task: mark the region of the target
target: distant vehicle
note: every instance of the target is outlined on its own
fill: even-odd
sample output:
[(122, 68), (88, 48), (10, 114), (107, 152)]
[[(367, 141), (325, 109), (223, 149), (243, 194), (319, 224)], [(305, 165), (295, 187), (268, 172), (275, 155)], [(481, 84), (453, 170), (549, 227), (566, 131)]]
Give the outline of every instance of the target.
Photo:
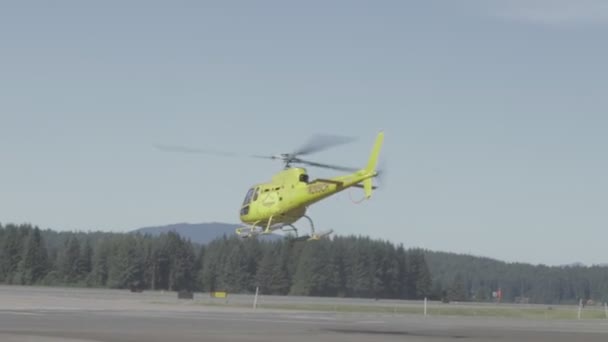
[(142, 281), (134, 281), (129, 284), (130, 292), (135, 292), (140, 293), (144, 291), (145, 287)]

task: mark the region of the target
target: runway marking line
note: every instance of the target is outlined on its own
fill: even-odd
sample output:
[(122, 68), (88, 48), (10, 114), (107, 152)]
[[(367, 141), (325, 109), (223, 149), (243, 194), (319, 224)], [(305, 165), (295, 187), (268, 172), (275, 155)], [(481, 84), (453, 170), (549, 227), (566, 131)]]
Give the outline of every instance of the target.
[(7, 310), (0, 310), (0, 314), (18, 315), (31, 316), (42, 316), (45, 314), (41, 313), (31, 312), (25, 311)]

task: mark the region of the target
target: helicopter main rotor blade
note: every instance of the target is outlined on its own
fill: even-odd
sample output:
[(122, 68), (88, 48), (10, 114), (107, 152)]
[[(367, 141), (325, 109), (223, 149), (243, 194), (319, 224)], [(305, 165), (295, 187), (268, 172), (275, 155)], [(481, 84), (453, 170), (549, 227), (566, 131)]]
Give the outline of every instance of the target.
[(301, 159), (297, 159), (293, 162), (305, 164), (318, 167), (336, 170), (341, 171), (350, 172), (354, 172), (358, 170), (357, 168), (348, 167), (335, 165), (328, 164), (315, 162)]
[(335, 146), (344, 144), (355, 141), (356, 139), (352, 137), (341, 136), (324, 134), (315, 134), (303, 145), (292, 153), (294, 155), (304, 155), (313, 153), (321, 151), (329, 148)]
[(266, 159), (277, 160), (282, 160), (287, 165), (291, 162), (301, 162), (309, 165), (343, 171), (352, 172), (358, 170), (355, 168), (345, 167), (302, 160), (297, 157), (299, 155), (305, 155), (321, 151), (335, 146), (344, 144), (355, 141), (357, 138), (352, 137), (324, 134), (315, 134), (303, 145), (290, 154), (286, 153), (275, 155), (246, 155), (211, 149), (207, 149), (177, 145), (164, 145), (158, 144), (154, 146), (162, 151), (175, 152), (197, 154), (203, 154), (230, 157), (246, 157)]
[(253, 158), (274, 159), (278, 159), (274, 156), (252, 155), (248, 155), (236, 154), (236, 153), (217, 150), (189, 147), (177, 145), (160, 145), (158, 144), (154, 146), (160, 150), (168, 152), (174, 152), (196, 154), (201, 154), (222, 156), (233, 157), (249, 157)]
[(182, 153), (199, 154), (212, 155), (230, 157), (246, 157), (262, 159), (272, 159), (270, 160), (282, 159), (275, 155), (252, 155), (236, 154), (236, 153), (217, 150), (197, 148), (178, 145), (164, 145), (158, 144), (154, 146), (160, 150), (167, 152), (175, 152)]
[(162, 151), (171, 152), (189, 153), (194, 154), (210, 154), (224, 156), (237, 156), (236, 154), (229, 152), (207, 149), (189, 147), (176, 145), (162, 145), (158, 144), (154, 146)]
[(270, 160), (282, 159), (282, 158), (272, 155), (249, 155), (247, 156), (252, 158), (267, 159), (272, 159)]

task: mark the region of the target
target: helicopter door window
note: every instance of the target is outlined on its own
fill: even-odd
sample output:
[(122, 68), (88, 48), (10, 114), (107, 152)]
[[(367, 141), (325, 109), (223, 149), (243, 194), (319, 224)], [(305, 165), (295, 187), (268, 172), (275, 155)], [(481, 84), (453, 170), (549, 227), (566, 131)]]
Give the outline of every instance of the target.
[(255, 193), (253, 196), (253, 201), (256, 201), (258, 197), (259, 193), (259, 188), (260, 187), (256, 188)]

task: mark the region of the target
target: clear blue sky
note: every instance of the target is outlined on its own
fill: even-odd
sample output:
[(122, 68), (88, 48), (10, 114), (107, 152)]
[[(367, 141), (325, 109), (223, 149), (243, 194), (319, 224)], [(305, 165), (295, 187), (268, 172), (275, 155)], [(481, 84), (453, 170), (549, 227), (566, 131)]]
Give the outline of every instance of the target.
[[(157, 143), (219, 148), (233, 152), (265, 154), (288, 152), (317, 132), (357, 136), (359, 141), (314, 155), (318, 161), (364, 166), (377, 131), (387, 132), (382, 156), (387, 160), (387, 183), (368, 203), (352, 204), (347, 191), (309, 209), (319, 229), (333, 228), (339, 234), (361, 234), (429, 249), (470, 253), (511, 261), (553, 264), (608, 262), (608, 110), (608, 3), (604, 1), (423, 1), (214, 1), (105, 1), (3, 2), (0, 7), (0, 222), (30, 223), (52, 229), (125, 231), (143, 226), (187, 222), (238, 222), (238, 208), (249, 185), (266, 180), (282, 166), (272, 161), (165, 153), (152, 147)], [(330, 171), (310, 168), (312, 177), (332, 175)], [(353, 199), (360, 199), (362, 190), (352, 190)]]

